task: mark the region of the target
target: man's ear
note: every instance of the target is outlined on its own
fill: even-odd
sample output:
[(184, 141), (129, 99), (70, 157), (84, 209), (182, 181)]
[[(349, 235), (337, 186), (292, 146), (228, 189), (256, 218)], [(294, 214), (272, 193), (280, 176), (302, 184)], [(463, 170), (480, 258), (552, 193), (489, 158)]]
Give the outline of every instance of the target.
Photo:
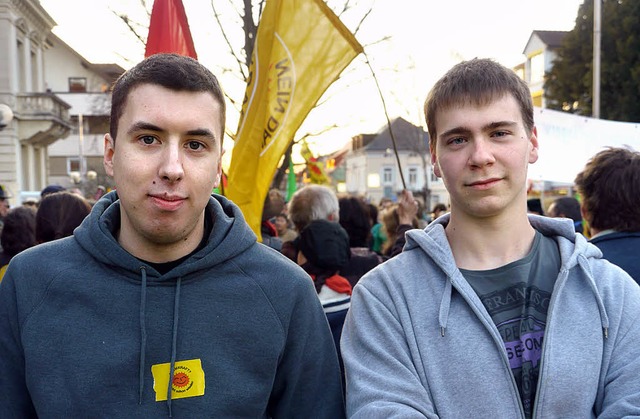
[(538, 155), (539, 145), (537, 135), (537, 128), (534, 126), (532, 129), (529, 140), (531, 144), (531, 146), (529, 154), (529, 163), (535, 163), (538, 159)]
[(430, 148), (431, 162), (433, 170), (434, 173), (437, 177), (442, 178), (441, 173), (437, 159), (436, 150), (436, 146), (432, 144), (430, 144)]
[(113, 161), (115, 150), (115, 142), (108, 132), (104, 137), (104, 154), (103, 163), (105, 170), (106, 174), (112, 177), (114, 176), (113, 167)]

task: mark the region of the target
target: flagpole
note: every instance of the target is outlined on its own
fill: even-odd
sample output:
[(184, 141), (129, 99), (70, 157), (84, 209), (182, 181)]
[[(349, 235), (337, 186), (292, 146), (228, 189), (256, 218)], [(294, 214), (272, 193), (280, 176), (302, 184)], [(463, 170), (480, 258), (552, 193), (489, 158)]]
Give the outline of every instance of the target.
[(378, 80), (368, 58), (367, 54), (363, 51), (368, 67), (369, 67), (376, 85), (383, 107), (384, 113), (386, 118), (390, 136), (392, 141), (394, 152), (399, 170), (400, 176), (402, 183), (403, 189), (407, 189), (399, 157), (395, 138), (392, 131), (391, 123), (387, 109), (385, 100), (382, 93)]

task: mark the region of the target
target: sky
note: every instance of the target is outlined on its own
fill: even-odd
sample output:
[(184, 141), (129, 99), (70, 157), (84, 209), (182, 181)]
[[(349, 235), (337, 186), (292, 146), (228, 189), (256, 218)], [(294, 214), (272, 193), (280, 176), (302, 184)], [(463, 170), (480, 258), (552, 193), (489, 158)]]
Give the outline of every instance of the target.
[[(358, 0), (355, 8), (341, 18), (353, 31), (368, 8), (372, 10), (356, 36), (363, 46), (378, 79), (391, 119), (400, 116), (419, 126), (425, 126), (421, 107), (431, 86), (452, 66), (462, 60), (477, 57), (492, 58), (510, 67), (524, 61), (523, 50), (533, 30), (570, 30), (574, 27), (580, 0)], [(144, 48), (112, 11), (125, 12), (140, 22), (146, 23), (146, 13), (137, 0), (40, 0), (41, 4), (57, 23), (54, 33), (90, 61), (96, 63), (115, 62), (127, 69), (143, 58)], [(319, 133), (332, 124), (338, 127), (317, 136), (310, 137), (310, 148), (317, 154), (326, 154), (341, 148), (353, 136), (363, 133), (374, 133), (387, 124), (380, 98), (363, 56), (359, 56), (343, 73), (343, 77), (328, 90), (326, 103), (313, 110), (297, 134)], [(233, 62), (215, 21), (211, 7), (212, 1), (219, 7), (229, 3), (212, 0), (183, 0), (200, 61), (218, 75), (227, 94), (240, 100), (244, 93), (244, 84), (223, 68), (233, 68)], [(237, 113), (230, 109), (227, 124), (233, 131), (237, 125)], [(226, 22), (234, 22), (233, 11), (224, 11)], [(330, 0), (329, 5), (343, 4), (343, 0)], [(241, 34), (239, 23), (232, 37)], [(387, 41), (377, 42), (388, 36)]]

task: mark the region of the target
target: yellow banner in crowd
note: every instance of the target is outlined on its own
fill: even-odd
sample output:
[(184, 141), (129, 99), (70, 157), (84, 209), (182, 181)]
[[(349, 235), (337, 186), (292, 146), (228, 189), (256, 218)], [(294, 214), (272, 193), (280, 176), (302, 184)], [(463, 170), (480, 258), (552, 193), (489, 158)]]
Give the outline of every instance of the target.
[(240, 120), (230, 166), (226, 195), (240, 207), (249, 225), (259, 238), (263, 204), (279, 161), (305, 118), (324, 92), (337, 78), (342, 71), (363, 49), (356, 39), (322, 0), (268, 0), (260, 21)]

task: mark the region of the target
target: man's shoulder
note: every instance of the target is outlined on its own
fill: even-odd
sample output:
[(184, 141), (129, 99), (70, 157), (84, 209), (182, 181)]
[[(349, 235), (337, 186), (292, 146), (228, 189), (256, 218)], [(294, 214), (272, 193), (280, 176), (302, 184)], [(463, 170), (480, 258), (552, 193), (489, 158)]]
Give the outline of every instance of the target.
[(280, 252), (262, 243), (255, 243), (252, 247), (239, 258), (236, 262), (240, 268), (244, 273), (260, 283), (264, 283), (268, 284), (274, 280), (278, 280), (278, 283), (294, 284), (303, 279), (308, 280), (308, 275), (295, 263)]

